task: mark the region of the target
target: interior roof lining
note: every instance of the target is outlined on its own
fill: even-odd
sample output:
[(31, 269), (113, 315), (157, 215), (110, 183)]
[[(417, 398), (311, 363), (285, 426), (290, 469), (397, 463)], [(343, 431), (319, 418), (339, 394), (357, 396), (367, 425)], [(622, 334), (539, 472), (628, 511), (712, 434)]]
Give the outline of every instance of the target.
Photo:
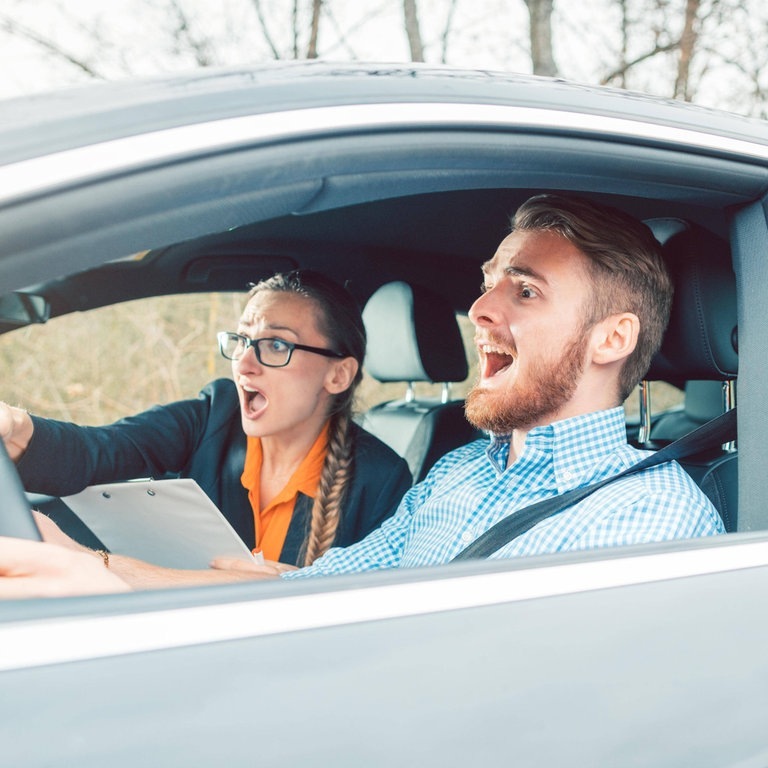
[[(228, 231), (290, 213), (307, 214), (333, 210), (357, 203), (400, 198), (407, 195), (487, 189), (566, 189), (639, 198), (637, 216), (653, 215), (654, 203), (672, 204), (670, 213), (700, 207), (699, 217), (708, 221), (716, 211), (757, 198), (768, 188), (768, 169), (710, 156), (688, 155), (654, 147), (558, 136), (517, 133), (437, 131), (403, 132), (287, 143), (264, 148), (226, 152), (124, 175), (0, 210), (0, 233), (4, 245), (0, 256), (0, 281), (4, 277), (3, 262), (23, 259), (22, 279), (8, 289), (22, 288), (50, 276), (50, 263), (61, 264), (60, 276), (138, 251)], [(281, 200), (274, 197), (276, 184), (288, 192)]]

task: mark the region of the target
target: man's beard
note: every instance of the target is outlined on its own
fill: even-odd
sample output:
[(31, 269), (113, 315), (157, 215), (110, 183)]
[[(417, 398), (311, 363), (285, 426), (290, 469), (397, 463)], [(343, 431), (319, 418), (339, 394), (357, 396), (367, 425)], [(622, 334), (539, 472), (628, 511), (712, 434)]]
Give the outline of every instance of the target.
[(501, 435), (511, 434), (515, 429), (530, 428), (539, 424), (548, 423), (548, 419), (571, 400), (584, 368), (584, 357), (588, 341), (587, 335), (581, 332), (568, 345), (558, 360), (548, 362), (536, 361), (530, 368), (524, 381), (518, 380), (512, 388), (505, 390), (492, 390), (483, 388), (478, 381), (467, 395), (465, 407), (466, 417), (475, 427)]

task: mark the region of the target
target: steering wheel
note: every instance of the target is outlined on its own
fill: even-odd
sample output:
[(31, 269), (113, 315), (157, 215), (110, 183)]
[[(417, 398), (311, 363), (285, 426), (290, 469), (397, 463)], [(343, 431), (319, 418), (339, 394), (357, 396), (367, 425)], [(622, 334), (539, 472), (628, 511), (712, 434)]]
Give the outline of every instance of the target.
[(32, 515), (30, 507), (16, 469), (7, 452), (2, 440), (0, 440), (0, 535), (19, 538), (30, 539), (40, 541), (41, 537)]

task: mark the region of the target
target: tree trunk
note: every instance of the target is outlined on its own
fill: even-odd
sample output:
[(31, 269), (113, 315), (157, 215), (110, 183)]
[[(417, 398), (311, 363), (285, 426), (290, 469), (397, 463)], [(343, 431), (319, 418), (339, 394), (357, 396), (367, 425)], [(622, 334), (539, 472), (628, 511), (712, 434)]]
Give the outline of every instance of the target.
[(318, 44), (319, 25), (321, 9), (324, 0), (313, 0), (312, 9), (312, 15), (310, 31), (310, 37), (307, 49), (306, 58), (311, 59), (317, 58), (318, 54), (317, 44)]
[(691, 101), (690, 80), (690, 69), (698, 38), (697, 22), (701, 4), (701, 0), (686, 0), (684, 27), (679, 44), (678, 70), (674, 88), (674, 97), (686, 101)]
[(554, 0), (525, 0), (530, 16), (530, 44), (533, 73), (537, 75), (554, 76), (558, 75), (558, 69), (554, 59), (552, 40), (552, 17), (554, 5)]
[(416, 0), (403, 0), (405, 28), (410, 48), (411, 61), (420, 62), (424, 62), (424, 55), (423, 44), (418, 19)]

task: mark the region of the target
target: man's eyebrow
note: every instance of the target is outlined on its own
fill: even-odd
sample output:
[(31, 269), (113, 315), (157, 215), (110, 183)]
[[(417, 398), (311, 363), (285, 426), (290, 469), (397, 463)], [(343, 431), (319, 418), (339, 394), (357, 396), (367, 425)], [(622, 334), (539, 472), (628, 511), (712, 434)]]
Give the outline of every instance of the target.
[(529, 278), (546, 283), (546, 279), (542, 274), (531, 268), (523, 265), (518, 265), (516, 266), (510, 265), (503, 268), (504, 274), (518, 277)]
[[(509, 265), (501, 268), (504, 274), (510, 276), (534, 279), (544, 283), (548, 282), (543, 275), (530, 267), (523, 265)], [(493, 270), (493, 265), (492, 261), (487, 261), (482, 265), (481, 269), (484, 276), (489, 275)]]

